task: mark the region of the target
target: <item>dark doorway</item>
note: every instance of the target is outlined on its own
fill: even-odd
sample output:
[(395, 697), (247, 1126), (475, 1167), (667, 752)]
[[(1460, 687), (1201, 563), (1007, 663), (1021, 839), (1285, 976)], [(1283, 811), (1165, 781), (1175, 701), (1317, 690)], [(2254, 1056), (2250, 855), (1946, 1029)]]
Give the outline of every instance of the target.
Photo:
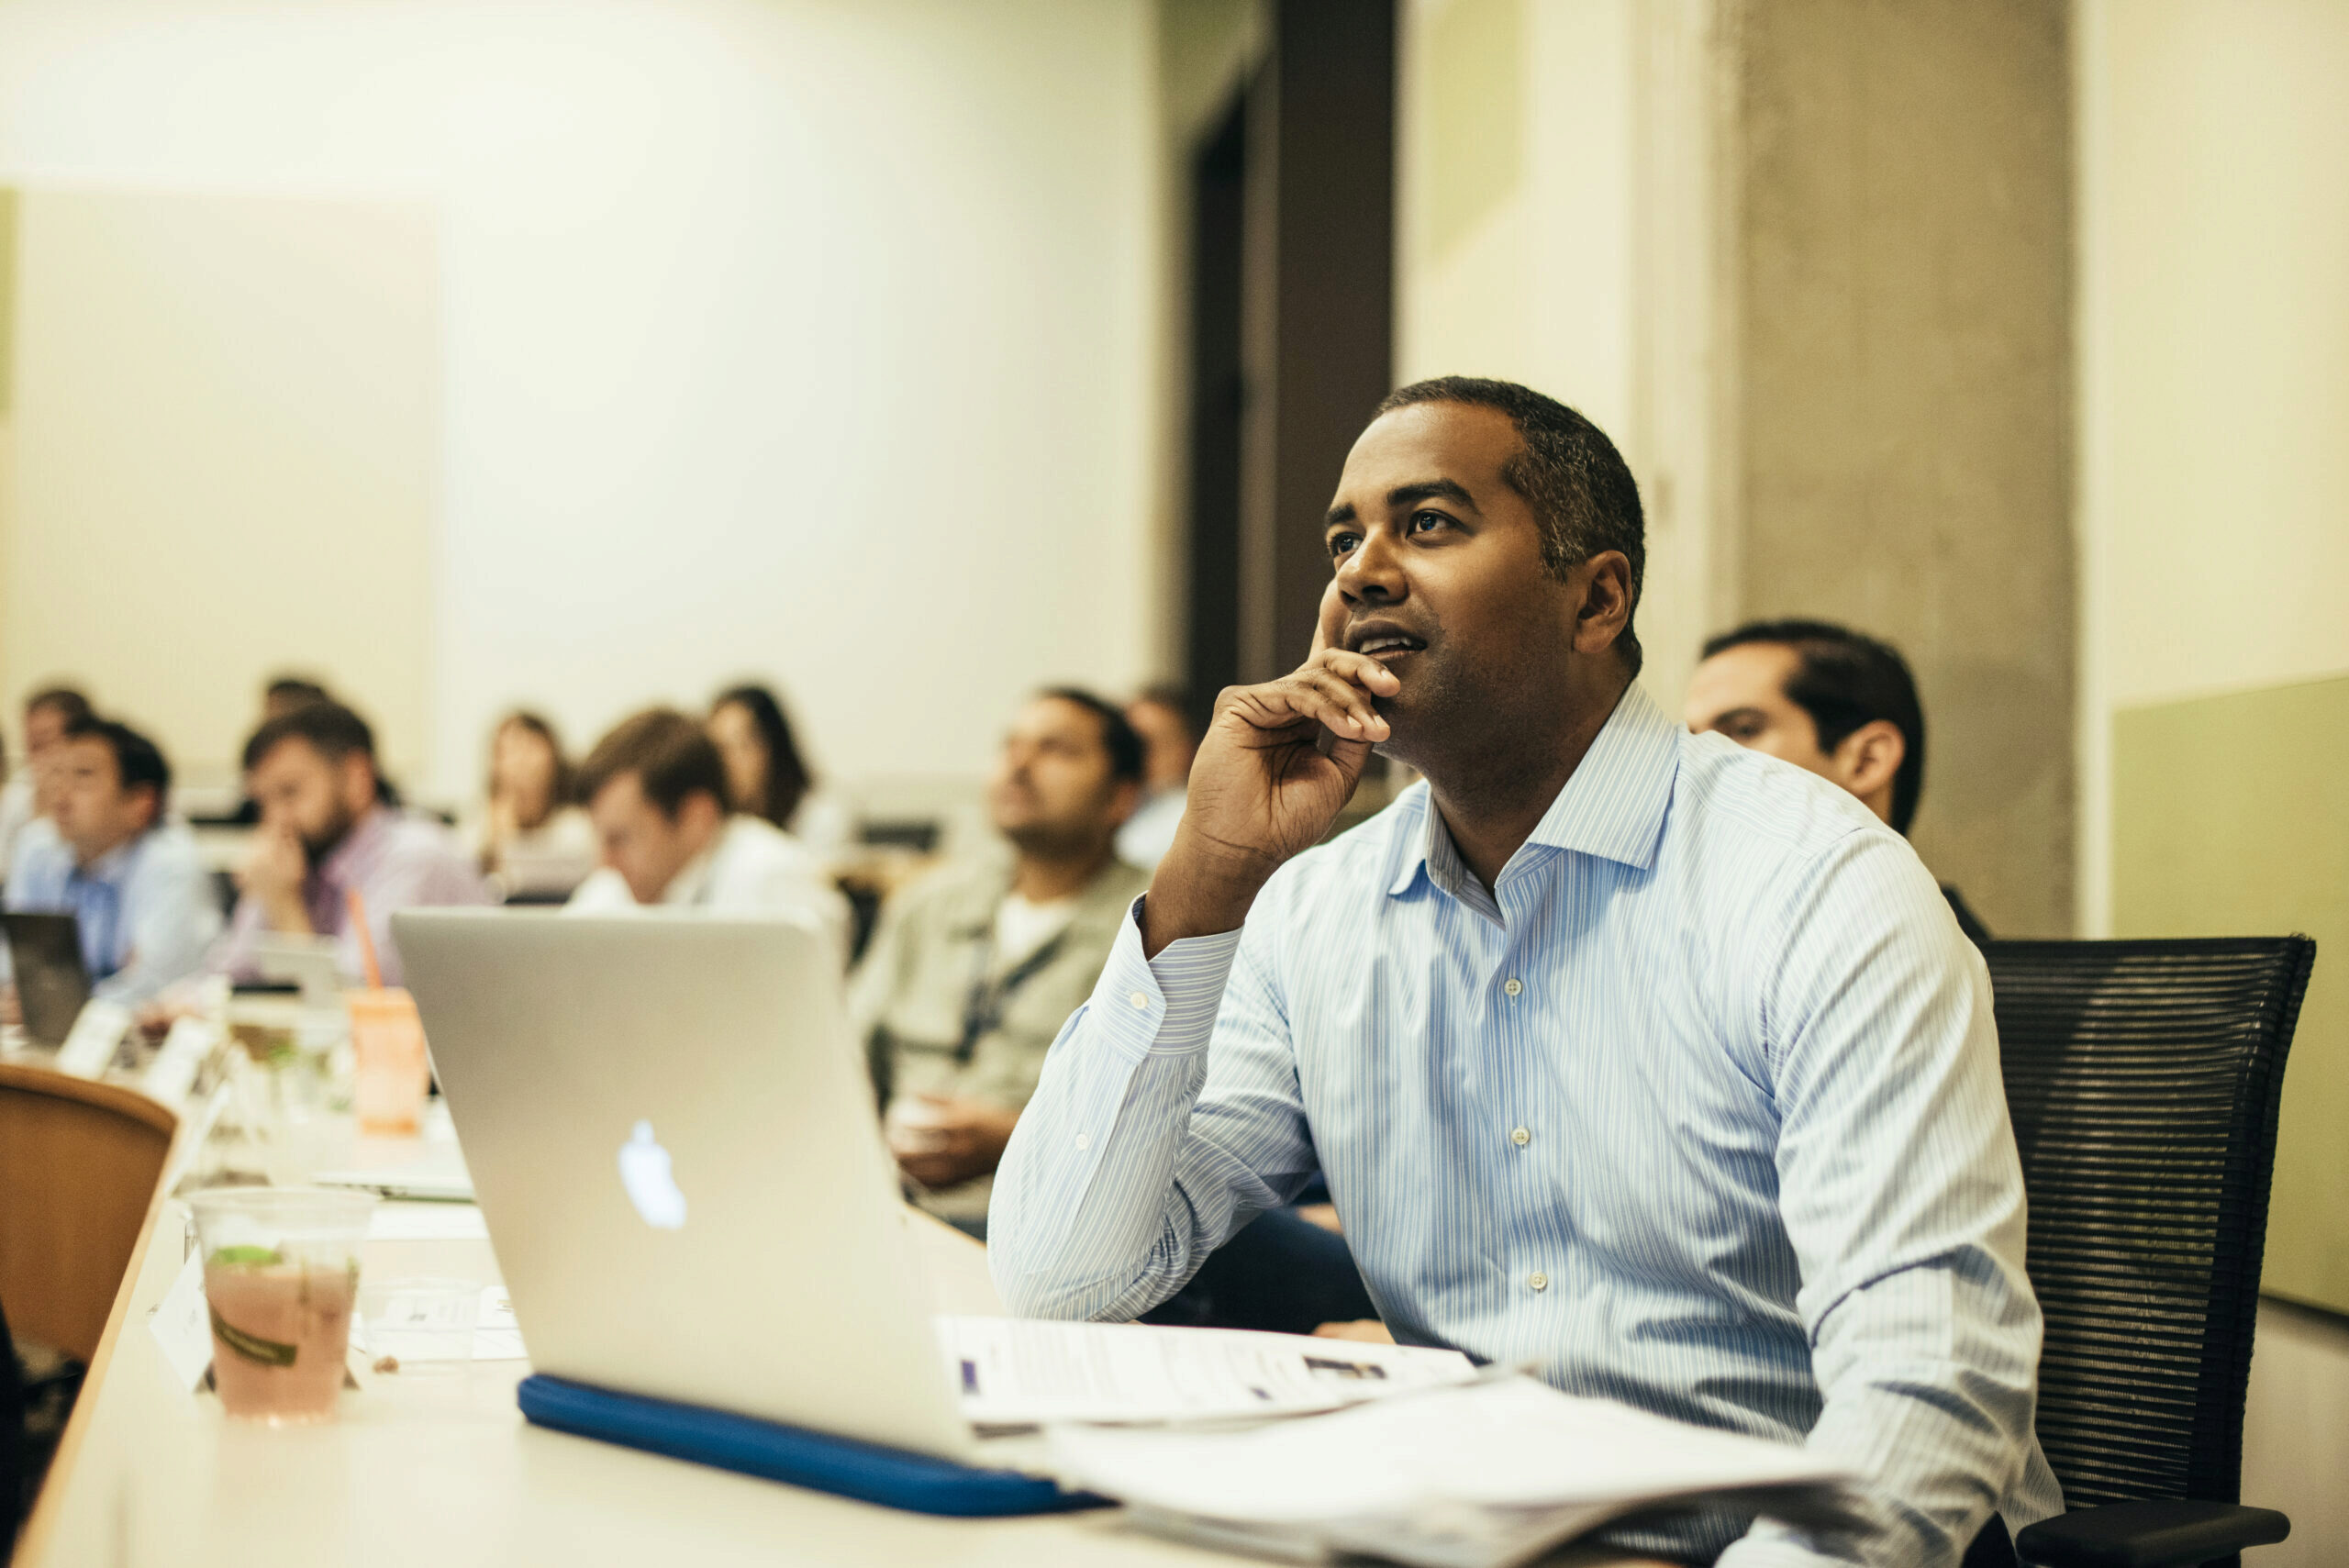
[(1304, 659), (1329, 570), (1318, 525), (1353, 439), (1392, 383), (1395, 11), (1394, 0), (1274, 0), (1267, 55), (1194, 151), (1191, 169), (1187, 681), (1203, 700), (1229, 684), (1270, 680)]
[(1189, 506), (1186, 684), (1198, 703), (1239, 680), (1240, 534), (1241, 449), (1246, 388), (1241, 359), (1243, 239), (1247, 117), (1244, 95), (1237, 96), (1193, 159), (1191, 167)]

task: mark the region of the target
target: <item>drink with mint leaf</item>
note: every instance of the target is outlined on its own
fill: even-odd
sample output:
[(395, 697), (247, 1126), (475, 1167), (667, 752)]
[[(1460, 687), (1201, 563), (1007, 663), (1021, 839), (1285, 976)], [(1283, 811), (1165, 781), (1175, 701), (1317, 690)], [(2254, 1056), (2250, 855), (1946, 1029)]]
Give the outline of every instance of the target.
[(375, 1200), (366, 1195), (316, 1189), (246, 1189), (205, 1192), (194, 1198), (214, 1349), (213, 1380), (229, 1416), (279, 1424), (331, 1420), (340, 1388), (360, 1269), (360, 1250)]

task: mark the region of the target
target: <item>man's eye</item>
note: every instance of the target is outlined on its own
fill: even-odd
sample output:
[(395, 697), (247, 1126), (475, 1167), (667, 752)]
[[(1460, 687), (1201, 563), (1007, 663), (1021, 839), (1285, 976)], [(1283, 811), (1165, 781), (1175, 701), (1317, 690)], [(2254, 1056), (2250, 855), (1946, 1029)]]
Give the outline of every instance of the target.
[(1450, 524), (1451, 519), (1441, 512), (1422, 511), (1413, 515), (1407, 524), (1407, 532), (1415, 533), (1430, 531)]
[(1330, 552), (1333, 558), (1344, 555), (1358, 546), (1360, 539), (1358, 535), (1351, 532), (1340, 532), (1330, 536), (1328, 542)]

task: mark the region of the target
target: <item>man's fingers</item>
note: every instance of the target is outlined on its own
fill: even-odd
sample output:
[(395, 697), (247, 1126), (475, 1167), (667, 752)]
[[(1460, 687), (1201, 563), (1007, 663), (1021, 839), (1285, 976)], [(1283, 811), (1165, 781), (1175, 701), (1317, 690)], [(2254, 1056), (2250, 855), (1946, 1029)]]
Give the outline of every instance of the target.
[(1400, 678), (1373, 657), (1330, 647), (1317, 651), (1313, 663), (1360, 685), (1374, 695), (1392, 695), (1400, 691)]
[(1370, 742), (1386, 738), (1375, 714), (1360, 717), (1350, 706), (1316, 684), (1293, 676), (1269, 686), (1253, 690), (1237, 706), (1238, 715), (1267, 741), (1306, 739), (1297, 732), (1300, 727), (1318, 725), (1336, 740)]
[(1312, 714), (1341, 739), (1377, 741), (1389, 738), (1386, 720), (1375, 712), (1370, 693), (1333, 670), (1319, 665), (1300, 670), (1290, 679), (1322, 700), (1327, 709)]
[(1311, 663), (1336, 642), (1337, 629), (1344, 616), (1343, 601), (1334, 574), (1321, 597), (1317, 616), (1316, 625), (1307, 662)]

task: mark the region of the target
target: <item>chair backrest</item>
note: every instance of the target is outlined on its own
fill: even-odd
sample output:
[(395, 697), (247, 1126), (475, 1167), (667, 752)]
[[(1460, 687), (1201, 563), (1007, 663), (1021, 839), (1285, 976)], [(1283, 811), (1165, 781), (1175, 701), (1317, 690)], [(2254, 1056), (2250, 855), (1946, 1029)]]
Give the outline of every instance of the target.
[(0, 1296), (17, 1338), (44, 1343), (85, 1362), (95, 1355), (146, 1218), (178, 1124), (170, 1109), (126, 1087), (67, 1076), (40, 1066), (0, 1062)]
[(2243, 1427), (2284, 1065), (2315, 951), (2307, 937), (2082, 942), (1994, 941), (1983, 946), (1993, 985), (2005, 1083), (2030, 1198), (2028, 1268), (2045, 1317), (2037, 1433), (2071, 1507), (2138, 1499), (2239, 1500)]

